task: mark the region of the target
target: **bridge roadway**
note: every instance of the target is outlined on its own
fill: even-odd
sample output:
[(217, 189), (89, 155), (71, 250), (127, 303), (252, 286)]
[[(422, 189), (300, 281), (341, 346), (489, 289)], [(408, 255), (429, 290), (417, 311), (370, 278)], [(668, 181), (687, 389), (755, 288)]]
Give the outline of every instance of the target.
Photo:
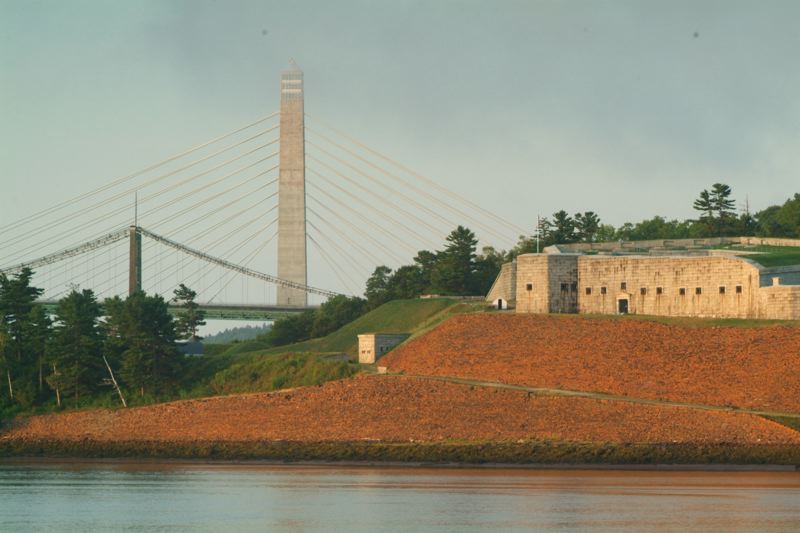
[[(213, 304), (198, 303), (199, 309), (204, 310), (206, 319), (227, 320), (257, 320), (272, 321), (287, 316), (318, 308), (320, 306), (285, 306), (269, 305)], [(40, 301), (39, 304), (43, 305), (49, 314), (54, 314), (57, 302), (50, 301)], [(169, 311), (173, 314), (180, 312), (181, 307), (169, 302)]]

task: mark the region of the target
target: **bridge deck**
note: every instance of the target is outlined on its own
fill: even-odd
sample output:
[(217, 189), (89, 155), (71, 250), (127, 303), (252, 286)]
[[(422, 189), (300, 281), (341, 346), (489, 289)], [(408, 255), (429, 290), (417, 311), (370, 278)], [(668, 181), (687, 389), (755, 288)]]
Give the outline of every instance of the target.
[[(227, 320), (275, 320), (282, 317), (303, 312), (309, 310), (315, 310), (320, 306), (288, 306), (266, 305), (214, 304), (209, 304), (199, 303), (199, 308), (205, 312), (208, 319)], [(53, 301), (40, 301), (38, 303), (44, 306), (50, 314), (54, 313), (57, 302)], [(177, 314), (181, 310), (180, 306), (169, 304), (169, 309), (172, 314)]]

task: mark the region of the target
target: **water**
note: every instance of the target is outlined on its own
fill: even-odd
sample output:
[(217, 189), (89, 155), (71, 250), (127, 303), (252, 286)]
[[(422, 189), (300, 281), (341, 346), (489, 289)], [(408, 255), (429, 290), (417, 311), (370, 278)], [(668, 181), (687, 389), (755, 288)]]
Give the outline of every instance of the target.
[(636, 531), (651, 530), (800, 531), (800, 472), (666, 472), (334, 467), (95, 463), (89, 464), (0, 464), (0, 531), (56, 530), (61, 531), (121, 530), (128, 531), (262, 531), (275, 530), (320, 531), (466, 531), (477, 530)]

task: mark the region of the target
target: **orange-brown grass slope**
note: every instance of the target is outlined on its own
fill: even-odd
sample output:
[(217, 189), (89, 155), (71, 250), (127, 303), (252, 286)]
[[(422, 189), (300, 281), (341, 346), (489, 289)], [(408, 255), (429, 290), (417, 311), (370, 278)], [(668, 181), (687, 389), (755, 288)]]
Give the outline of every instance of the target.
[(480, 314), (454, 317), (433, 331), (402, 346), (380, 361), (392, 370), (418, 374), (457, 376), (544, 387), (593, 391), (651, 399), (660, 399), (800, 413), (800, 328), (784, 326), (749, 328), (721, 327), (684, 327), (637, 320), (615, 320), (562, 316)]
[(0, 440), (134, 441), (185, 442), (214, 441), (338, 441), (379, 440), (384, 442), (461, 440), (476, 441), (514, 441), (520, 439), (552, 438), (573, 441), (644, 443), (800, 444), (800, 434), (779, 424), (748, 414), (699, 411), (687, 408), (665, 407), (576, 398), (530, 396), (524, 392), (427, 381), (403, 377), (362, 375), (356, 378), (293, 390), (180, 401), (165, 404), (121, 410), (94, 410), (37, 416), (19, 421), (0, 436)]

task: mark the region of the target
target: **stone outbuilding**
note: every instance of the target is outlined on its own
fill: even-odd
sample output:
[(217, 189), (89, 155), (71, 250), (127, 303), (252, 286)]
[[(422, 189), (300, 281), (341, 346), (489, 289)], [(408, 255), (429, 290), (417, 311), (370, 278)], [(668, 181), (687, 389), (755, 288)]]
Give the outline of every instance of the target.
[(366, 364), (373, 364), (392, 349), (407, 339), (411, 335), (404, 333), (365, 333), (358, 335), (358, 353), (359, 363)]

